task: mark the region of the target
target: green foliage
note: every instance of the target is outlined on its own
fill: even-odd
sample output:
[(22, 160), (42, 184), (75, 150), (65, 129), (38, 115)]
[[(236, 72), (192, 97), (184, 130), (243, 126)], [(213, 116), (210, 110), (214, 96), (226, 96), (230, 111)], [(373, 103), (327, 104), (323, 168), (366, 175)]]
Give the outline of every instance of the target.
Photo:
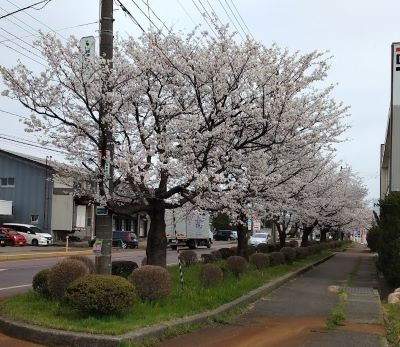
[(256, 247), (252, 245), (248, 245), (247, 248), (247, 252), (248, 256), (252, 256), (251, 255), (256, 253), (257, 251)]
[(95, 269), (95, 264), (93, 260), (88, 257), (84, 256), (76, 255), (72, 255), (74, 256), (70, 256), (66, 259), (71, 259), (80, 261), (85, 264), (85, 265), (88, 269), (89, 274), (92, 274), (96, 272)]
[(200, 279), (203, 285), (207, 287), (215, 285), (222, 282), (223, 280), (223, 272), (219, 266), (212, 264), (208, 263), (203, 266), (202, 267), (200, 271)]
[(115, 275), (120, 276), (126, 278), (138, 267), (137, 263), (132, 261), (113, 261), (112, 264), (112, 275)]
[(284, 256), (286, 262), (290, 264), (291, 263), (296, 260), (296, 250), (292, 247), (283, 247), (280, 251)]
[(191, 250), (182, 250), (184, 251), (180, 251), (179, 258), (181, 262), (184, 266), (188, 267), (194, 264), (197, 260), (197, 255), (195, 251)]
[(80, 277), (89, 273), (87, 266), (79, 260), (70, 259), (66, 259), (61, 262), (57, 264), (50, 268), (48, 275), (48, 288), (51, 295), (56, 298), (62, 298), (67, 287), (75, 280)]
[(215, 256), (212, 254), (202, 254), (201, 256), (202, 262), (206, 264), (208, 263), (212, 263), (216, 261), (217, 260)]
[(64, 298), (65, 298), (66, 302), (79, 311), (86, 314), (112, 314), (118, 312), (134, 303), (136, 297), (133, 285), (123, 278), (119, 276), (107, 275), (95, 275), (91, 275), (83, 276), (72, 282), (66, 290)]
[(273, 252), (269, 254), (269, 258), (271, 266), (273, 266), (280, 265), (285, 263), (285, 258), (283, 253), (279, 252)]
[(290, 240), (288, 243), (288, 246), (291, 247), (298, 247), (298, 241), (294, 240)]
[(226, 266), (228, 271), (232, 272), (235, 276), (239, 276), (245, 272), (247, 266), (247, 262), (246, 259), (240, 256), (231, 256), (226, 259)]
[(222, 255), (220, 251), (218, 250), (213, 250), (215, 251), (211, 251), (210, 254), (214, 256), (216, 260), (222, 259)]
[(45, 297), (49, 297), (50, 296), (50, 292), (48, 286), (48, 277), (49, 269), (44, 269), (35, 274), (33, 278), (32, 285), (33, 290), (39, 294)]
[(219, 251), (220, 255), (221, 253), (221, 258), (224, 259), (226, 259), (230, 257), (235, 255), (236, 254), (234, 249), (230, 248), (223, 248), (219, 249)]
[(376, 226), (372, 226), (368, 231), (366, 241), (367, 239), (367, 244), (371, 251), (376, 252), (378, 251), (381, 233), (381, 230), (379, 226), (375, 225)]
[(142, 300), (157, 300), (165, 298), (169, 296), (171, 292), (171, 281), (170, 276), (168, 272), (165, 268), (158, 266), (150, 265), (146, 265), (134, 270), (130, 277), (136, 289), (139, 296)]
[(218, 213), (214, 215), (212, 219), (212, 226), (217, 230), (229, 230), (232, 228), (231, 221), (229, 217), (226, 213)]
[(400, 346), (400, 304), (384, 304), (385, 315), (387, 319), (386, 322), (387, 334), (386, 336), (390, 346), (396, 347)]
[(249, 263), (255, 267), (256, 269), (260, 270), (268, 267), (270, 264), (269, 256), (267, 254), (261, 253), (255, 253), (249, 256)]
[(265, 243), (261, 243), (259, 244), (255, 247), (257, 252), (262, 253), (267, 253), (271, 252), (271, 245)]
[(378, 267), (383, 273), (387, 281), (391, 284), (396, 287), (400, 286), (400, 192), (392, 192), (387, 195), (385, 199), (380, 201), (380, 227), (381, 231), (380, 240), (378, 246)]
[(296, 249), (295, 247), (296, 255), (296, 259), (302, 259), (306, 258), (309, 254), (309, 249), (308, 251), (307, 247), (297, 247)]

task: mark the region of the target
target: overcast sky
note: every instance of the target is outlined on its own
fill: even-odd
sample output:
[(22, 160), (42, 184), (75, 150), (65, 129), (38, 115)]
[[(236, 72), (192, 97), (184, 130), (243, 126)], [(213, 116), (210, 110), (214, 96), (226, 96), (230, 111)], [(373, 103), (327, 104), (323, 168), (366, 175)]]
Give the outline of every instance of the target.
[[(266, 45), (276, 43), (293, 51), (308, 52), (313, 50), (328, 51), (333, 56), (328, 82), (338, 84), (334, 93), (336, 99), (351, 107), (349, 123), (352, 127), (346, 134), (348, 141), (338, 146), (337, 157), (361, 176), (369, 190), (370, 199), (379, 197), (379, 146), (384, 140), (390, 97), (390, 47), (392, 42), (400, 41), (400, 27), (399, 22), (400, 0), (334, 0), (160, 0), (148, 0), (149, 5), (162, 21), (178, 30), (189, 31), (198, 23), (208, 31), (207, 25), (198, 10), (202, 5), (211, 12), (210, 5), (222, 22), (230, 22), (233, 30), (242, 30), (232, 14), (231, 9), (245, 31), (249, 30), (253, 37)], [(71, 35), (78, 37), (93, 35), (98, 38), (98, 23), (99, 0), (52, 0), (42, 9), (22, 11), (15, 15), (0, 19), (0, 65), (12, 66), (18, 59), (38, 71), (43, 67), (38, 63), (43, 62), (34, 47), (29, 46), (38, 30), (46, 31), (56, 31), (58, 36), (63, 39)], [(56, 153), (15, 142), (22, 141), (34, 143), (34, 137), (24, 132), (24, 126), (16, 115), (25, 116), (29, 114), (24, 108), (0, 95), (0, 148), (26, 153), (44, 158), (48, 154), (56, 157)], [(115, 31), (122, 36), (140, 34), (140, 30), (115, 4)], [(135, 3), (147, 14), (146, 0), (121, 0), (122, 4), (132, 13), (144, 28), (148, 28), (150, 22), (139, 10)], [(0, 16), (24, 7), (40, 0), (0, 0)], [(156, 25), (162, 26), (150, 9), (150, 16)], [(243, 18), (242, 22), (234, 6)]]

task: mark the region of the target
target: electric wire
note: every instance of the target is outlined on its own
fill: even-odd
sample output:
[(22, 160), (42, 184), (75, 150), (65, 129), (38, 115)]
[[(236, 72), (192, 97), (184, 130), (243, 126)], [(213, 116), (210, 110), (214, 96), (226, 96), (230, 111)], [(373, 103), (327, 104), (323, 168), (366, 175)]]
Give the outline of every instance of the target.
[(241, 15), (233, 0), (231, 0), (231, 2), (235, 10), (243, 23), (251, 37), (254, 39), (254, 37), (251, 32), (249, 28)]
[(195, 0), (192, 0), (193, 3), (203, 19), (207, 24), (210, 28), (213, 33), (214, 33), (215, 37), (219, 37), (218, 36), (214, 30), (214, 29), (207, 19), (206, 15), (204, 13), (203, 14), (201, 10), (196, 3)]
[(29, 117), (19, 115), (2, 109), (0, 109), (0, 112), (7, 114), (12, 115), (19, 118), (26, 119), (27, 119), (28, 121)]
[(180, 1), (181, 0), (177, 0), (177, 2), (182, 9), (185, 13), (195, 26), (197, 26), (197, 24), (190, 15), (186, 9), (182, 4)]
[(131, 1), (139, 10), (149, 21), (160, 33), (161, 31), (158, 27), (146, 13), (146, 12), (142, 10), (140, 6), (135, 2), (137, 1), (131, 0)]
[[(160, 19), (160, 18), (150, 6), (147, 0), (147, 3), (148, 11), (152, 13), (168, 32), (171, 33), (171, 29), (167, 27), (164, 21)], [(144, 0), (140, 0), (142, 1), (142, 3), (146, 4)], [(150, 18), (150, 13), (148, 15)]]
[(142, 32), (146, 32), (145, 31), (144, 29), (136, 19), (130, 12), (121, 2), (120, 0), (115, 0), (115, 1), (119, 6), (124, 13), (140, 28)]
[[(21, 52), (14, 48), (1, 41), (0, 40), (0, 44), (1, 44), (10, 49), (35, 62), (38, 64), (42, 65), (43, 67), (47, 67), (46, 65), (38, 61), (33, 58), (26, 55), (25, 53)], [(27, 51), (34, 55), (35, 54), (29, 51), (30, 50), (25, 49)]]
[(64, 154), (67, 152), (53, 148), (48, 147), (32, 143), (33, 142), (25, 142), (30, 140), (21, 140), (17, 138), (9, 136), (5, 134), (0, 133), (0, 139), (4, 140), (21, 144), (33, 147), (47, 150)]
[(234, 27), (236, 31), (242, 38), (243, 40), (243, 38), (240, 32), (234, 22), (231, 18), (231, 17), (223, 4), (221, 0), (218, 0), (218, 1), (223, 9), (227, 16), (229, 21), (231, 22)]
[[(32, 8), (36, 10), (40, 10), (44, 8), (51, 0), (43, 0), (41, 1), (23, 8), (20, 8), (17, 6), (15, 7), (19, 8), (19, 9), (15, 11), (8, 13), (7, 14), (0, 17), (0, 19), (2, 19), (15, 14), (19, 12), (24, 11), (24, 10)], [(34, 8), (34, 6), (42, 3), (45, 2), (47, 3), (39, 9)]]
[(225, 2), (228, 7), (230, 11), (234, 17), (239, 26), (245, 35), (246, 37), (247, 35), (240, 22), (237, 18), (234, 12), (231, 8), (227, 0), (225, 0)]

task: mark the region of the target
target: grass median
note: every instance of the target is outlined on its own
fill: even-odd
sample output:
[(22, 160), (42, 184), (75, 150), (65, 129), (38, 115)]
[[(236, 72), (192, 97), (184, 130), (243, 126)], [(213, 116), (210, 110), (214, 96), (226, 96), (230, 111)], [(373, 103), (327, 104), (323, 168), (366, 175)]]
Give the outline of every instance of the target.
[(238, 278), (229, 273), (225, 274), (223, 283), (212, 287), (204, 287), (199, 280), (200, 263), (183, 269), (184, 275), (184, 286), (182, 290), (179, 279), (179, 268), (175, 266), (168, 267), (173, 283), (173, 290), (171, 296), (164, 300), (156, 302), (137, 302), (117, 315), (105, 316), (88, 315), (84, 316), (71, 308), (62, 301), (44, 298), (32, 291), (17, 295), (2, 303), (0, 314), (4, 317), (18, 321), (56, 329), (97, 334), (118, 335), (140, 328), (214, 309), (223, 304), (229, 302), (274, 279), (313, 263), (327, 256), (331, 252), (325, 251), (287, 265), (281, 265), (268, 268), (262, 271), (254, 269), (249, 266), (248, 270)]

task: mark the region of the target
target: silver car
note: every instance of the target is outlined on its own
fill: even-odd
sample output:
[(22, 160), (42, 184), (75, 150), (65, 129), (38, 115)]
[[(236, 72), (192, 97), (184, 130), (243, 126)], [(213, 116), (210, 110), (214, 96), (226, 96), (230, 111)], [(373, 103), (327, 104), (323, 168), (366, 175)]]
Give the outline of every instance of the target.
[(254, 233), (249, 239), (249, 245), (257, 246), (258, 244), (265, 243), (265, 244), (269, 243), (270, 239), (270, 235), (267, 233)]

